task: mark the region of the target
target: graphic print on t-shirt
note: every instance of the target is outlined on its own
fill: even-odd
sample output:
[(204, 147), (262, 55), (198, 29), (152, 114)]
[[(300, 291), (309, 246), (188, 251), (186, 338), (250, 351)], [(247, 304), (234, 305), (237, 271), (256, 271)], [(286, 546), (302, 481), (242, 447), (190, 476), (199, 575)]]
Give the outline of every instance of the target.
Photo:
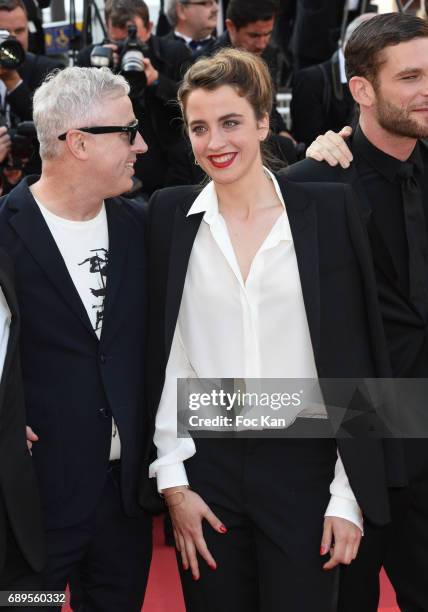
[(108, 262), (108, 250), (104, 248), (97, 249), (91, 249), (90, 253), (94, 253), (78, 264), (80, 266), (87, 264), (89, 265), (89, 272), (94, 275), (93, 282), (98, 286), (89, 288), (94, 298), (94, 302), (91, 307), (96, 311), (96, 317), (94, 331), (96, 332), (102, 328), (104, 313), (104, 304), (106, 292), (106, 286)]

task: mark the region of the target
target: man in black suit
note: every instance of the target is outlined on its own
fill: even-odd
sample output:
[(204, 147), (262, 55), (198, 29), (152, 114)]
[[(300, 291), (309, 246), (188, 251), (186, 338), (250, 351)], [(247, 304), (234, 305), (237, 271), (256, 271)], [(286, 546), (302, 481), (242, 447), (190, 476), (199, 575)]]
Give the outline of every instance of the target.
[(206, 0), (202, 1), (192, 0), (167, 0), (166, 14), (173, 29), (165, 36), (165, 40), (174, 40), (178, 41), (189, 49), (193, 55), (212, 44), (215, 39), (213, 33), (217, 25), (218, 5), (218, 0)]
[(78, 578), (80, 610), (139, 612), (143, 601), (151, 553), (151, 520), (138, 506), (137, 491), (140, 476), (144, 426), (143, 382), (146, 290), (142, 210), (133, 203), (114, 196), (130, 188), (136, 156), (148, 149), (138, 131), (125, 79), (105, 69), (73, 68), (65, 69), (38, 89), (34, 98), (34, 116), (43, 164), (41, 177), (28, 177), (3, 199), (0, 212), (0, 244), (15, 261), (17, 296), (22, 315), (21, 351), (28, 423), (38, 438), (32, 450), (40, 488), (48, 552), (45, 587), (49, 590), (64, 590), (71, 576)]
[[(355, 159), (348, 170), (336, 165), (344, 146), (340, 138), (331, 133), (311, 146), (308, 153), (317, 160), (327, 159), (337, 166), (333, 167), (307, 159), (288, 170), (288, 177), (294, 181), (307, 180), (350, 183), (358, 195), (370, 238), (377, 277), (378, 292), (393, 373), (396, 378), (428, 377), (427, 309), (428, 303), (426, 260), (428, 182), (428, 153), (426, 145), (421, 139), (428, 137), (428, 95), (426, 84), (428, 69), (428, 26), (426, 22), (411, 15), (392, 13), (378, 16), (359, 26), (348, 43), (345, 53), (350, 90), (360, 109), (360, 121), (350, 145), (352, 154), (345, 155), (344, 165), (349, 168), (349, 159)], [(410, 612), (420, 612), (428, 609), (428, 591), (426, 578), (428, 547), (428, 455), (427, 432), (420, 432), (421, 440), (404, 440), (406, 468), (409, 485), (400, 491), (391, 488), (390, 495), (393, 521), (387, 529), (379, 529), (368, 521), (359, 557), (353, 567), (342, 574), (340, 608), (343, 612), (376, 611), (379, 593), (378, 573), (383, 563), (396, 590), (399, 607)], [(328, 145), (329, 150), (324, 149), (326, 142), (341, 142), (341, 149)], [(401, 412), (409, 411), (409, 405), (400, 405)]]
[(297, 141), (309, 145), (318, 135), (330, 130), (337, 131), (344, 125), (349, 125), (353, 121), (355, 105), (347, 83), (345, 71), (344, 49), (348, 40), (358, 25), (373, 16), (373, 12), (362, 15), (350, 23), (346, 31), (344, 41), (335, 52), (331, 58), (325, 62), (300, 70), (294, 77), (290, 109), (292, 124), (292, 132)]
[[(0, 397), (0, 590), (41, 590), (43, 586), (41, 571), (44, 565), (45, 553), (38, 489), (30, 452), (30, 448), (26, 444), (26, 423), (23, 388), (19, 351), (19, 342), (20, 318), (14, 286), (13, 264), (7, 254), (0, 250), (0, 368), (1, 374)], [(33, 434), (29, 431), (29, 437), (34, 438)]]

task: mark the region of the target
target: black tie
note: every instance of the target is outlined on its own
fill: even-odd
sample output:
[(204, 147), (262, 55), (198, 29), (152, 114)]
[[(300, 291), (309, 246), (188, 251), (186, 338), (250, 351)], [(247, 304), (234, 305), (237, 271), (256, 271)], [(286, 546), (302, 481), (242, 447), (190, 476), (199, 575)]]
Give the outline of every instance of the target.
[(206, 39), (197, 41), (195, 40), (191, 40), (188, 44), (188, 45), (193, 52), (206, 47), (210, 43), (212, 39), (210, 38)]
[(411, 302), (416, 306), (424, 318), (428, 318), (428, 250), (427, 229), (424, 215), (422, 193), (414, 174), (415, 168), (412, 162), (407, 161), (402, 163), (398, 174), (401, 180), (402, 197), (409, 256), (409, 293)]

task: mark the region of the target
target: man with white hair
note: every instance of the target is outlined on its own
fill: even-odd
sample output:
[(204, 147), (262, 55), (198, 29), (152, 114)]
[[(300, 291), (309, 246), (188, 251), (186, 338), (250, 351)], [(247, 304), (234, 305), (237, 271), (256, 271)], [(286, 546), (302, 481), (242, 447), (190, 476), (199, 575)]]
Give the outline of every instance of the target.
[(64, 590), (71, 577), (78, 576), (80, 611), (137, 612), (142, 607), (151, 553), (151, 519), (139, 508), (137, 495), (143, 451), (144, 413), (142, 384), (146, 293), (142, 211), (134, 204), (117, 196), (131, 188), (135, 157), (147, 150), (134, 116), (127, 81), (105, 69), (73, 67), (48, 77), (34, 95), (34, 119), (40, 144), (42, 176), (27, 178), (2, 199), (0, 210), (0, 243), (15, 262), (18, 300), (22, 315), (21, 351), (28, 424), (34, 433), (33, 455), (40, 487), (48, 553), (45, 587), (49, 590)]
[(165, 38), (179, 40), (188, 46), (192, 53), (194, 54), (208, 46), (214, 41), (213, 32), (217, 25), (218, 5), (218, 0), (168, 0), (167, 4), (166, 13), (168, 19), (173, 29)]
[(338, 130), (344, 125), (351, 124), (355, 111), (355, 105), (347, 83), (345, 68), (344, 50), (348, 41), (358, 25), (373, 17), (376, 13), (366, 13), (359, 16), (348, 25), (343, 41), (330, 59), (322, 63), (311, 66), (296, 73), (293, 82), (292, 98), (290, 108), (292, 123), (292, 132), (295, 139), (308, 145), (320, 134), (330, 130)]

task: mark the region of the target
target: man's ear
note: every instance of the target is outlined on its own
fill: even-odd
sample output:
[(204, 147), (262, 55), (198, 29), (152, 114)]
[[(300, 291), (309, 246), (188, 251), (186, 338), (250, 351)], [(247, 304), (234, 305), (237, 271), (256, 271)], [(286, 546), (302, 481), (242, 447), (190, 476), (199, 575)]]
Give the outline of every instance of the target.
[(185, 9), (183, 5), (179, 2), (177, 2), (176, 5), (176, 14), (178, 19), (181, 20), (185, 19)]
[(228, 32), (231, 39), (232, 44), (234, 44), (234, 39), (237, 32), (237, 29), (234, 23), (230, 19), (226, 19), (225, 22), (226, 28)]
[(259, 135), (260, 141), (264, 141), (267, 137), (269, 133), (270, 123), (270, 121), (268, 113), (265, 113), (265, 114), (262, 119), (258, 120), (257, 122), (259, 133)]
[(375, 91), (373, 86), (371, 82), (364, 77), (355, 76), (350, 79), (349, 84), (349, 88), (352, 95), (356, 103), (360, 106), (367, 107), (371, 107), (375, 103), (376, 97)]
[(88, 158), (88, 154), (86, 136), (81, 132), (77, 130), (68, 130), (66, 138), (66, 144), (71, 154), (76, 158), (80, 160), (84, 161)]

